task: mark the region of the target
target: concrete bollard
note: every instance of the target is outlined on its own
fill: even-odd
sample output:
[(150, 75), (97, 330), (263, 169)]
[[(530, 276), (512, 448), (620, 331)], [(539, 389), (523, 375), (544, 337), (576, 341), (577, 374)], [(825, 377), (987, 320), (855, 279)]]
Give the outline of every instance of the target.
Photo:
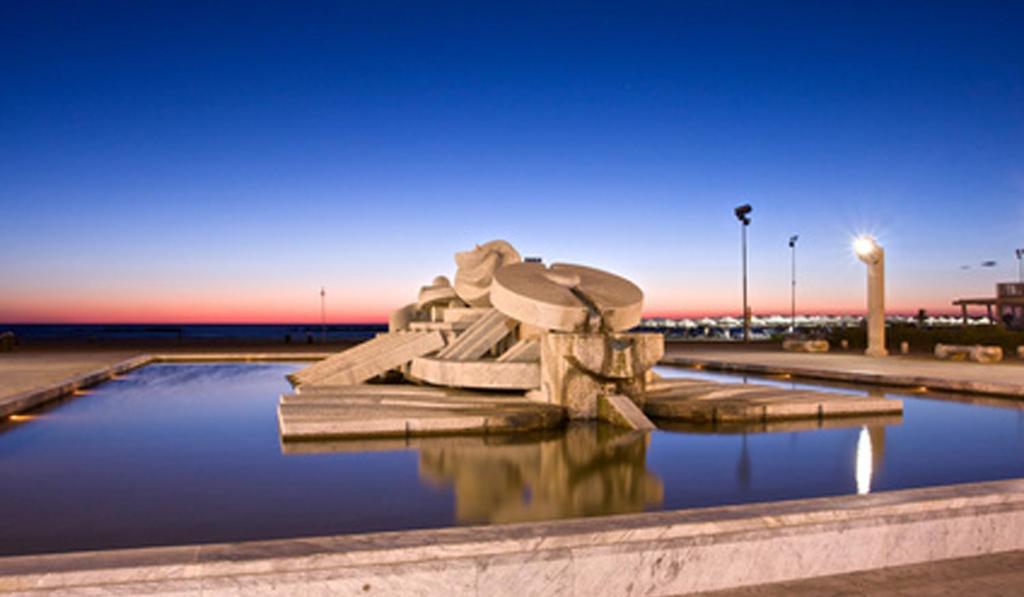
[(900, 354), (905, 355), (909, 354), (909, 342), (907, 341), (902, 341), (900, 344)]
[(9, 352), (14, 350), (15, 342), (16, 338), (13, 332), (6, 332), (0, 333), (0, 352)]
[(846, 339), (842, 339), (840, 343), (840, 346), (842, 350), (848, 350), (849, 348), (849, 341)]
[(1024, 359), (1024, 345), (1018, 346), (1017, 353), (1017, 354), (1019, 358)]
[(1001, 361), (1003, 357), (1003, 351), (1001, 347), (997, 346), (976, 345), (972, 346), (960, 345), (949, 345), (940, 343), (935, 346), (934, 354), (937, 358), (944, 359), (957, 359), (961, 360), (966, 358), (979, 363), (992, 363)]
[(973, 347), (970, 355), (972, 360), (981, 363), (1000, 362), (1003, 358), (1003, 351), (1001, 347), (997, 346), (986, 346), (978, 345)]
[(783, 350), (795, 352), (820, 353), (828, 352), (829, 348), (829, 344), (827, 340), (812, 340), (790, 339), (785, 339), (783, 343)]

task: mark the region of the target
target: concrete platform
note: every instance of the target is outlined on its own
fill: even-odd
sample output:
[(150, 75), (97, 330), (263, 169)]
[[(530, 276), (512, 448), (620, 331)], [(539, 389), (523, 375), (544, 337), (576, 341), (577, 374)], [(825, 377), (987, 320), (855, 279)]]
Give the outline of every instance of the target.
[[(33, 372), (37, 374), (35, 387), (29, 383), (14, 383), (15, 388), (29, 387), (23, 391), (8, 393), (7, 387), (3, 387), (0, 397), (0, 418), (22, 413), (50, 401), (72, 394), (77, 391), (87, 388), (152, 362), (152, 357), (144, 355), (114, 360), (99, 358), (82, 360), (75, 358), (63, 361), (35, 363), (36, 367), (30, 367), (27, 372), (23, 369), (16, 369), (6, 374), (17, 379), (25, 375), (29, 381)], [(72, 372), (67, 377), (63, 376), (67, 372)]]
[(25, 412), (48, 402), (61, 398), (151, 363), (174, 362), (243, 362), (320, 360), (332, 353), (286, 351), (282, 352), (181, 352), (162, 354), (141, 354), (124, 351), (97, 351), (60, 352), (26, 351), (0, 355), (0, 418)]
[(349, 386), (332, 386), (304, 388), (301, 393), (282, 396), (278, 409), (279, 430), (284, 441), (384, 437), (404, 437), (445, 434), (529, 432), (558, 427), (564, 423), (565, 413), (561, 407), (527, 400), (521, 393), (476, 393), (445, 388), (407, 385), (362, 384)]
[(903, 411), (902, 400), (865, 396), (855, 396), (831, 393), (793, 390), (754, 384), (728, 384), (695, 379), (667, 379), (649, 385), (643, 409), (648, 416), (658, 419), (674, 419), (706, 424), (733, 424), (798, 419), (822, 420), (845, 417), (862, 417), (872, 415), (900, 415)]
[(661, 361), (661, 365), (699, 366), (707, 369), (769, 375), (786, 374), (804, 378), (879, 385), (908, 387), (951, 392), (977, 393), (1024, 399), (1024, 364), (1015, 363), (991, 364), (942, 361), (921, 357), (897, 357), (873, 358), (858, 354), (829, 353), (825, 354), (790, 353), (777, 351), (735, 348), (708, 348), (675, 345)]

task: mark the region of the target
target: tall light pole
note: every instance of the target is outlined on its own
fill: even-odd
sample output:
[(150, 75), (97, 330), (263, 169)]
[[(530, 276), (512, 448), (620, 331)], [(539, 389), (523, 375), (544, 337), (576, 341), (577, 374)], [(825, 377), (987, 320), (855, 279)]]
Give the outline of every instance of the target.
[(796, 246), (799, 236), (797, 235), (792, 235), (789, 239), (788, 245), (791, 250), (791, 333), (795, 333), (796, 298)]
[(735, 208), (734, 213), (741, 225), (742, 280), (743, 304), (743, 336), (744, 342), (750, 342), (750, 311), (748, 305), (747, 260), (747, 241), (746, 230), (751, 221), (749, 215), (752, 211), (752, 205), (745, 204)]
[(326, 322), (325, 299), (325, 289), (322, 285), (320, 292), (321, 304), (321, 343), (325, 343), (326, 339)]
[(1015, 250), (1016, 257), (1018, 260), (1018, 283), (1024, 283), (1024, 248), (1019, 248)]
[(888, 355), (885, 345), (884, 269), (884, 250), (872, 236), (861, 236), (854, 241), (853, 249), (858, 258), (867, 265), (867, 293), (868, 303), (867, 326), (868, 345), (865, 354), (874, 357), (882, 357)]

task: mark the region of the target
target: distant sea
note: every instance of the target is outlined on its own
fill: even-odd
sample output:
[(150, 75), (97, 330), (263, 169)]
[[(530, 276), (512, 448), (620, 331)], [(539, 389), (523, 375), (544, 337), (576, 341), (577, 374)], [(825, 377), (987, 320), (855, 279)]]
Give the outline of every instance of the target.
[(175, 340), (274, 341), (303, 343), (311, 340), (320, 341), (322, 333), (327, 341), (360, 340), (371, 338), (377, 333), (387, 330), (387, 324), (331, 324), (322, 329), (320, 325), (300, 324), (249, 325), (245, 324), (185, 324), (181, 325), (149, 324), (0, 324), (0, 332), (9, 330), (14, 332), (19, 339), (33, 341), (79, 340), (84, 341), (149, 340)]

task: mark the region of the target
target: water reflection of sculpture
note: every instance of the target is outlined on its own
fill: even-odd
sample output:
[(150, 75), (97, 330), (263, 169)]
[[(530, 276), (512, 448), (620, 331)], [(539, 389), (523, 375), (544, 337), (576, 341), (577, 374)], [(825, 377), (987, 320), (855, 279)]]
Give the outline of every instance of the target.
[(602, 426), (588, 425), (570, 425), (563, 436), (559, 435), (537, 442), (480, 445), (424, 445), (420, 450), (420, 474), (424, 480), (453, 487), (456, 501), (456, 519), (461, 523), (501, 523), (635, 512), (660, 505), (663, 499), (662, 481), (646, 469), (646, 455), (649, 438), (646, 434)]

